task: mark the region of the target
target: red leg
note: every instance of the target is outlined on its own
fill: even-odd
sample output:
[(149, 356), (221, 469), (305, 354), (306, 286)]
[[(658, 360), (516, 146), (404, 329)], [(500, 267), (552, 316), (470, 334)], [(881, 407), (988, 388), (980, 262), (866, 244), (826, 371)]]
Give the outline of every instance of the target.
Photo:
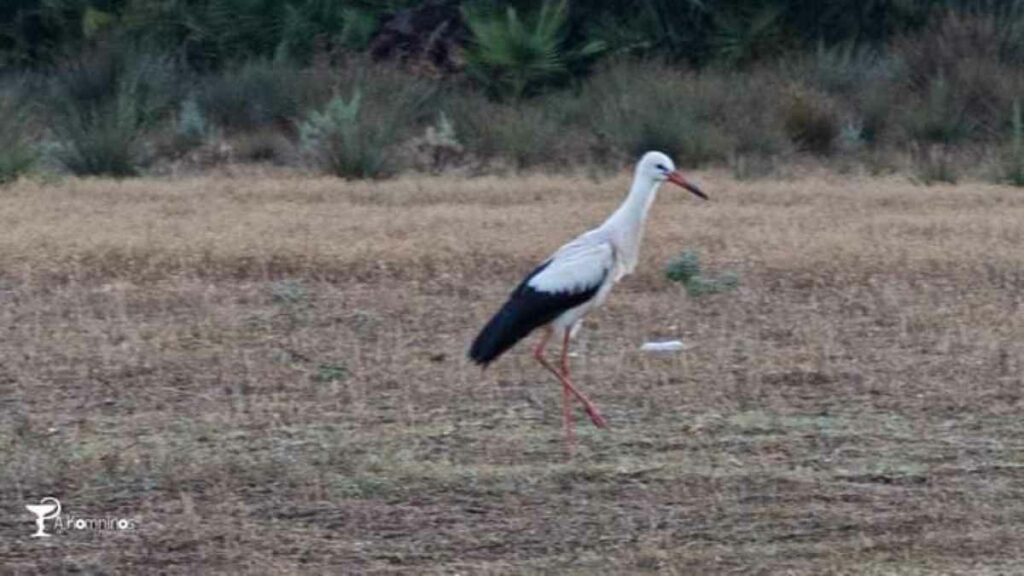
[(583, 403), (585, 409), (596, 427), (605, 427), (607, 423), (596, 408), (585, 395), (580, 392), (572, 383), (568, 376), (567, 351), (569, 332), (567, 331), (563, 341), (562, 359), (564, 374), (551, 365), (543, 355), (543, 351), (553, 332), (550, 328), (546, 328), (541, 340), (534, 351), (534, 358), (558, 379), (563, 384), (563, 395), (566, 389)]
[[(574, 436), (571, 418), (571, 391), (563, 384), (563, 422), (565, 430), (567, 452), (571, 455), (574, 447)], [(534, 350), (534, 356), (542, 366), (553, 372), (558, 377), (558, 373), (551, 369), (544, 356), (544, 350), (552, 334), (552, 328), (545, 328), (540, 340)], [(563, 379), (559, 378), (560, 383)]]
[[(567, 437), (571, 444), (574, 440), (574, 427), (572, 413), (572, 390), (563, 383), (563, 418)], [(568, 372), (567, 367), (567, 356), (565, 350), (565, 344), (563, 340), (563, 348), (561, 358), (562, 377), (567, 377)]]
[(568, 358), (569, 342), (571, 334), (571, 328), (566, 328), (564, 333), (561, 357), (561, 366), (564, 389), (573, 393), (580, 399), (592, 421), (598, 427), (606, 427), (607, 423), (594, 404), (572, 385), (571, 381)]
[(568, 387), (563, 385), (563, 420), (566, 436), (570, 446), (574, 443), (574, 427), (572, 413), (572, 394)]

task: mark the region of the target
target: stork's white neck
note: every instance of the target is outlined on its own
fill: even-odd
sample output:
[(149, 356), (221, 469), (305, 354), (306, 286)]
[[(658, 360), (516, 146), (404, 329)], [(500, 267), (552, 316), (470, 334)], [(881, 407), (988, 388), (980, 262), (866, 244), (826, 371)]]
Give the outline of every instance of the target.
[(638, 173), (634, 178), (629, 194), (620, 206), (606, 221), (601, 227), (610, 235), (612, 241), (620, 255), (622, 267), (621, 275), (632, 272), (637, 262), (646, 219), (650, 208), (656, 196), (661, 181), (641, 177)]

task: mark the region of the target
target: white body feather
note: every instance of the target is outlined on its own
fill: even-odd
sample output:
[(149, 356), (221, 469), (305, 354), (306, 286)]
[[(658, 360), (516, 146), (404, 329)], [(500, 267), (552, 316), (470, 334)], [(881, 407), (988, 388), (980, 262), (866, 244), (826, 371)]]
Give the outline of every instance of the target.
[(564, 312), (549, 324), (556, 329), (570, 329), (573, 337), (580, 326), (579, 322), (589, 310), (603, 303), (615, 284), (635, 270), (647, 215), (662, 180), (654, 176), (653, 166), (657, 164), (672, 164), (668, 158), (658, 153), (647, 154), (638, 166), (630, 192), (623, 204), (599, 227), (583, 234), (561, 247), (550, 257), (548, 266), (529, 280), (528, 285), (538, 291), (552, 294), (563, 292), (572, 293), (590, 290), (599, 285), (597, 292), (593, 298)]

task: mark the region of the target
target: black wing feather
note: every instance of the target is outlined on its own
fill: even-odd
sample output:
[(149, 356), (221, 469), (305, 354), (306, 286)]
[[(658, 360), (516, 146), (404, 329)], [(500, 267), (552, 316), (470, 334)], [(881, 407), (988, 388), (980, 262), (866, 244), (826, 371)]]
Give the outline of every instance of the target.
[(564, 312), (586, 302), (595, 296), (603, 282), (604, 278), (593, 286), (582, 291), (551, 293), (538, 291), (528, 285), (530, 280), (545, 269), (552, 262), (548, 260), (531, 272), (510, 295), (509, 299), (484, 327), (472, 344), (468, 356), (473, 362), (485, 366), (509, 349), (535, 329), (552, 321)]

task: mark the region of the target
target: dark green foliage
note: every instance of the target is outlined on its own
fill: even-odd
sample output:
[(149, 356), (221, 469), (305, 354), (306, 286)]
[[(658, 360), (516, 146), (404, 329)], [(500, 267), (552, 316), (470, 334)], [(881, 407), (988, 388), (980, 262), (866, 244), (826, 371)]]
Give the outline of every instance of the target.
[(141, 137), (173, 108), (180, 87), (176, 70), (169, 60), (150, 56), (121, 53), (101, 49), (67, 62), (54, 79), (50, 105), (54, 113), (53, 131), (58, 140), (56, 159), (74, 174), (126, 176), (133, 175), (147, 159)]
[(163, 49), (175, 49), (185, 61), (195, 68), (204, 70), (217, 69), (245, 60), (274, 58), (306, 62), (318, 51), (328, 52), (343, 48), (362, 49), (377, 26), (379, 18), (386, 8), (386, 3), (363, 2), (357, 3), (328, 0), (209, 0), (199, 3), (189, 0), (169, 0), (162, 2), (146, 2), (130, 3), (121, 13), (124, 35)]
[(729, 66), (744, 66), (758, 60), (776, 55), (784, 49), (783, 21), (784, 9), (781, 3), (765, 2), (759, 5), (741, 5), (712, 14), (715, 30), (711, 42), (713, 57)]
[(737, 287), (739, 283), (739, 277), (735, 273), (727, 272), (716, 278), (710, 278), (703, 275), (698, 255), (694, 251), (686, 250), (678, 257), (670, 262), (665, 269), (666, 276), (669, 280), (682, 284), (690, 297), (695, 297), (728, 291)]
[(61, 141), (56, 153), (58, 160), (72, 173), (80, 175), (95, 175), (130, 176), (136, 174), (139, 166), (145, 159), (141, 150), (141, 138), (148, 125), (147, 112), (140, 107), (135, 87), (127, 83), (119, 87), (116, 95), (110, 100), (97, 105), (83, 106), (67, 104), (55, 129)]
[[(399, 9), (417, 3), (405, 0), (58, 0), (6, 0), (0, 4), (0, 62), (34, 65), (46, 64), (101, 37), (138, 41), (156, 50), (173, 51), (192, 66), (207, 70), (251, 58), (287, 57), (305, 62), (316, 52), (364, 48), (382, 19)], [(898, 36), (916, 33), (948, 11), (990, 18), (999, 25), (992, 33), (1004, 47), (1000, 54), (1015, 55), (1023, 3), (1016, 0), (705, 0), (576, 0), (560, 19), (559, 34), (574, 46), (598, 41), (615, 52), (655, 54), (700, 65), (715, 61), (746, 63), (770, 57), (781, 48), (811, 49), (819, 43), (879, 46)], [(503, 3), (475, 0), (455, 3), (481, 13), (488, 6), (503, 19), (509, 6), (521, 16), (539, 11), (541, 1)]]
[(382, 17), (388, 11), (412, 2), (309, 0), (166, 0), (159, 1), (105, 0), (5, 0), (0, 6), (0, 62), (34, 65), (53, 63), (65, 54), (100, 38), (148, 47), (152, 50), (174, 52), (181, 60), (198, 69), (215, 69), (237, 61), (257, 58), (286, 57), (306, 62), (317, 50), (329, 51), (341, 48), (363, 49)]
[(15, 81), (12, 86), (0, 93), (0, 185), (6, 184), (17, 179), (21, 175), (31, 169), (39, 156), (27, 137), (30, 127), (30, 108), (27, 102), (27, 89), (24, 81)]
[(931, 144), (956, 144), (968, 137), (973, 127), (964, 102), (958, 98), (956, 93), (957, 87), (953, 86), (944, 76), (938, 76), (929, 82), (924, 92), (911, 102), (906, 114), (905, 124), (911, 140)]
[(545, 0), (537, 12), (523, 19), (514, 7), (505, 7), (504, 11), (488, 10), (464, 10), (463, 15), (471, 34), (471, 40), (466, 54), (467, 72), (483, 85), (491, 95), (500, 98), (518, 99), (537, 92), (545, 85), (563, 83), (571, 77), (571, 71), (602, 52), (605, 45), (599, 41), (592, 41), (579, 46), (569, 47), (566, 42), (568, 11), (566, 0), (553, 1)]
[[(797, 151), (832, 157), (829, 162), (852, 169), (885, 158), (910, 159), (920, 181), (950, 180), (967, 164), (951, 157), (994, 158), (1002, 178), (1013, 180), (1013, 105), (1024, 89), (1024, 0), (577, 0), (463, 0), (444, 5), (445, 24), (431, 31), (409, 23), (408, 0), (11, 0), (0, 4), (0, 65), (50, 77), (52, 88), (33, 111), (47, 123), (5, 121), (0, 136), (6, 144), (0, 172), (16, 174), (32, 162), (35, 140), (52, 137), (54, 144), (40, 147), (74, 173), (133, 174), (158, 154), (194, 162), (211, 156), (183, 153), (218, 138), (229, 144), (220, 158), (294, 162), (299, 125), (306, 125), (305, 155), (330, 172), (354, 176), (383, 175), (397, 166), (383, 157), (412, 157), (426, 127), (442, 109), (454, 128), (463, 165), (530, 167), (588, 163), (617, 166), (649, 149), (665, 150), (685, 166), (727, 163), (738, 177), (763, 176)], [(404, 86), (425, 73), (437, 75), (445, 91), (436, 108), (413, 113)], [(364, 51), (381, 58), (380, 45), (402, 65), (382, 90), (364, 76)], [(332, 96), (343, 95), (333, 108), (349, 104), (358, 87), (363, 96), (354, 120), (322, 117)]]
[(646, 0), (638, 2), (621, 1), (609, 2), (577, 0), (574, 4), (574, 18), (580, 20), (579, 27), (586, 31), (585, 36), (604, 42), (612, 52), (619, 54), (627, 53), (638, 56), (661, 54), (673, 57), (684, 56), (695, 62), (706, 49), (698, 26), (706, 20), (707, 11), (703, 0)]

